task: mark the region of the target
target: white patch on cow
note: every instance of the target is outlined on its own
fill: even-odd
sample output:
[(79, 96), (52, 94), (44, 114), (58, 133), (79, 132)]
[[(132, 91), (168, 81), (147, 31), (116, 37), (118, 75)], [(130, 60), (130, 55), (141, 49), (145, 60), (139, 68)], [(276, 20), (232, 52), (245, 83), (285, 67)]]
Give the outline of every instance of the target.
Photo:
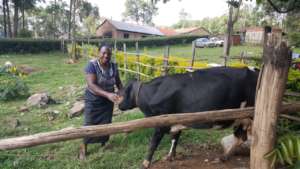
[(169, 131), (172, 133), (176, 133), (187, 128), (188, 127), (180, 124), (178, 124), (176, 125), (171, 126), (171, 130)]
[(242, 103), (241, 101), (240, 108), (245, 108), (247, 104), (246, 100), (245, 102), (244, 100)]
[(221, 67), (223, 65), (216, 63), (209, 63), (208, 66), (211, 67)]
[(254, 72), (255, 72), (255, 67), (251, 66), (248, 66), (248, 69)]
[(240, 143), (240, 139), (239, 139), (232, 134), (227, 136), (226, 136), (222, 138), (221, 143), (222, 146), (224, 151), (224, 155), (230, 155), (234, 150)]
[(168, 156), (171, 156), (175, 142), (175, 139), (172, 139), (171, 143), (172, 142), (170, 150)]

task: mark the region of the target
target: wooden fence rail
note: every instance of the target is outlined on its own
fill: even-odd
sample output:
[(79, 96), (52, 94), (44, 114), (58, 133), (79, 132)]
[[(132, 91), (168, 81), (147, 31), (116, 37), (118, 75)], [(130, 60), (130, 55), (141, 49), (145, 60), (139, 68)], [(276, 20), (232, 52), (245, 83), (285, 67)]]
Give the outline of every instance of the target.
[[(254, 116), (254, 110), (253, 106), (248, 108), (240, 109), (231, 109), (214, 111), (198, 112), (194, 113), (172, 114), (157, 116), (124, 122), (115, 123), (103, 125), (87, 126), (69, 129), (64, 129), (57, 131), (48, 132), (25, 136), (13, 138), (4, 139), (0, 140), (0, 150), (8, 150), (29, 147), (63, 141), (82, 138), (87, 137), (107, 135), (130, 132), (139, 129), (156, 127), (169, 126), (177, 124), (190, 124), (200, 122), (211, 122), (231, 120), (250, 117)], [(295, 103), (291, 104), (286, 104), (281, 107), (281, 113), (285, 113), (296, 112), (300, 111), (300, 103)]]

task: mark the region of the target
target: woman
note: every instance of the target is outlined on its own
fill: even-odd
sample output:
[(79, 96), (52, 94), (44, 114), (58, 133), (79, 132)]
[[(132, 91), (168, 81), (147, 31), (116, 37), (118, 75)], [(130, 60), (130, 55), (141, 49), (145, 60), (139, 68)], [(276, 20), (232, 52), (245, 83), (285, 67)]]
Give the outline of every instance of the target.
[[(111, 62), (111, 50), (109, 46), (104, 45), (99, 48), (99, 58), (89, 61), (85, 69), (85, 75), (87, 86), (85, 93), (85, 99), (84, 122), (85, 126), (91, 125), (95, 125), (111, 123), (112, 119), (112, 115), (114, 102), (117, 102), (118, 96), (114, 93), (115, 85), (119, 90), (123, 87), (118, 72), (117, 65)], [(83, 143), (80, 147), (79, 159), (84, 159), (86, 155), (87, 151), (87, 145), (91, 143), (100, 143), (103, 147), (109, 139), (109, 135), (105, 136), (84, 138)]]

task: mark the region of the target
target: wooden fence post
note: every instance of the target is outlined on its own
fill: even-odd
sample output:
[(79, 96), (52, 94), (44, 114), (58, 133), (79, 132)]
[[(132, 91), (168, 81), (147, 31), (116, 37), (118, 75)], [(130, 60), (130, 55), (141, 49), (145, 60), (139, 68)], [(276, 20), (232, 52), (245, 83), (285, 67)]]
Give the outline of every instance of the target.
[(117, 51), (117, 42), (118, 41), (114, 40), (114, 56), (113, 54), (114, 58), (113, 56), (113, 62), (117, 63), (116, 62), (116, 59), (117, 55), (116, 57)]
[(245, 51), (242, 51), (240, 57), (240, 62), (244, 64), (245, 62), (245, 58), (244, 60), (245, 55)]
[(123, 44), (124, 56), (124, 72), (125, 80), (127, 80), (127, 56), (126, 49), (127, 51), (126, 47), (126, 43)]
[(195, 57), (196, 51), (195, 41), (193, 41), (192, 44), (192, 56), (190, 70), (192, 71), (193, 70)]
[(268, 29), (266, 26), (265, 31), (265, 35), (263, 55), (263, 63), (258, 82), (257, 87), (256, 101), (253, 128), (252, 132), (253, 136), (253, 141), (251, 147), (251, 156), (250, 165), (251, 169), (271, 169), (271, 161), (263, 157), (273, 149), (276, 138), (276, 128), (278, 116), (282, 105), (281, 105), (286, 83), (288, 71), (291, 59), (291, 53), (285, 42), (276, 42), (272, 35), (267, 35)]
[(163, 63), (163, 70), (162, 74), (163, 76), (168, 74), (168, 67), (169, 53), (169, 47), (168, 44), (165, 48), (164, 56)]
[(140, 60), (139, 47), (138, 42), (135, 43), (136, 49), (136, 59), (137, 65), (136, 63), (137, 67), (137, 69), (138, 75), (137, 73), (137, 78), (140, 82), (140, 73), (139, 75), (140, 71)]

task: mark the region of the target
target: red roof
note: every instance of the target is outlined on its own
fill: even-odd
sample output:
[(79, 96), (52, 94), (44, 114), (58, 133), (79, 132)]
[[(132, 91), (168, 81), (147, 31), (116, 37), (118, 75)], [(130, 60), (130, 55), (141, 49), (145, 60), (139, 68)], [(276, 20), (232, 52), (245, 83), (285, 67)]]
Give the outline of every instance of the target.
[(166, 36), (172, 36), (177, 35), (177, 32), (174, 30), (170, 28), (161, 28), (163, 27), (159, 28), (160, 32), (161, 32)]

